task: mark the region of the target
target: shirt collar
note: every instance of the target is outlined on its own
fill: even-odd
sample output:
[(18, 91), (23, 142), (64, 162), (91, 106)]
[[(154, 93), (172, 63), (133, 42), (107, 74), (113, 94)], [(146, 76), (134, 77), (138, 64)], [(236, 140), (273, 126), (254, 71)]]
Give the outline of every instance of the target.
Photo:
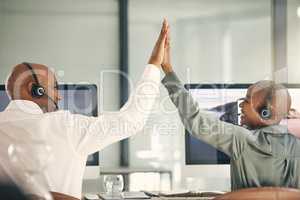
[(32, 101), (24, 100), (11, 100), (9, 104), (5, 110), (16, 110), (21, 111), (25, 113), (32, 114), (43, 114), (43, 112), (42, 110), (37, 104)]
[(272, 125), (265, 127), (261, 128), (262, 131), (267, 133), (278, 134), (286, 134), (290, 131), (288, 131), (288, 127), (285, 125)]

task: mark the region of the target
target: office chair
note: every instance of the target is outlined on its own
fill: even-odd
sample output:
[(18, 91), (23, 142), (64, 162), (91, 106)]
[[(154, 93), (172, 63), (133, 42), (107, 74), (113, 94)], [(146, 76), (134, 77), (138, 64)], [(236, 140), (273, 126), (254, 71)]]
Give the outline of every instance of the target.
[(214, 199), (217, 200), (242, 200), (247, 199), (252, 200), (293, 200), (300, 199), (300, 190), (291, 188), (271, 187), (260, 187), (258, 188), (253, 188), (243, 189), (227, 193), (219, 196)]

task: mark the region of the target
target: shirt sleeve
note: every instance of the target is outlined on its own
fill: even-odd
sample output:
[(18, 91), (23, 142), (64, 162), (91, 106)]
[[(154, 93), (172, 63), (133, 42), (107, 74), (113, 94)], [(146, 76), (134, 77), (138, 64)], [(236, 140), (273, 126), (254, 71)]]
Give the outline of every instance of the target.
[(162, 81), (163, 84), (166, 88), (169, 94), (170, 99), (177, 108), (181, 119), (185, 127), (189, 132), (191, 134), (198, 139), (203, 141), (206, 143), (211, 145), (231, 157), (238, 157), (238, 154), (242, 151), (246, 137), (250, 132), (248, 129), (219, 120), (219, 118), (210, 112), (206, 111), (200, 109), (197, 103), (190, 94), (184, 87), (174, 72), (167, 74)]
[(159, 95), (160, 75), (160, 69), (154, 65), (147, 65), (141, 78), (138, 82), (135, 89), (134, 89), (125, 105), (117, 112), (107, 112), (103, 113), (98, 117), (90, 117), (74, 114), (70, 114), (69, 119), (69, 139), (77, 152), (82, 155), (87, 155), (98, 151), (111, 144), (134, 135), (142, 130)]

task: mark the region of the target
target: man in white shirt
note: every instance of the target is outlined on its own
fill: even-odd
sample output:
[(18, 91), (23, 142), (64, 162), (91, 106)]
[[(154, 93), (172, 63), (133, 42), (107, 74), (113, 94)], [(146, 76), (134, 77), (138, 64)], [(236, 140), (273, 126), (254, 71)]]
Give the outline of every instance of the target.
[[(164, 55), (165, 43), (169, 27), (165, 20), (162, 29), (151, 56), (142, 76), (135, 89), (131, 94), (127, 103), (117, 112), (104, 113), (97, 117), (88, 117), (71, 113), (67, 111), (57, 111), (57, 104), (60, 99), (58, 92), (57, 83), (55, 76), (46, 66), (37, 64), (23, 63), (16, 66), (13, 70), (7, 82), (7, 90), (12, 100), (5, 111), (0, 114), (0, 136), (5, 135), (6, 140), (0, 139), (0, 146), (8, 146), (7, 143), (14, 142), (25, 144), (35, 143), (39, 141), (50, 147), (49, 156), (53, 156), (53, 161), (44, 168), (43, 173), (47, 180), (51, 191), (59, 192), (79, 198), (81, 198), (81, 188), (86, 160), (88, 155), (100, 150), (111, 144), (131, 136), (141, 131), (149, 115), (149, 111), (154, 104), (159, 94), (160, 74), (160, 68)], [(0, 164), (4, 166), (4, 169), (8, 169), (11, 164), (7, 155), (4, 156), (0, 155), (0, 157), (6, 157), (7, 161), (2, 159)], [(34, 167), (42, 163), (28, 163)], [(47, 148), (41, 151), (47, 154)], [(31, 162), (29, 158), (23, 162)]]

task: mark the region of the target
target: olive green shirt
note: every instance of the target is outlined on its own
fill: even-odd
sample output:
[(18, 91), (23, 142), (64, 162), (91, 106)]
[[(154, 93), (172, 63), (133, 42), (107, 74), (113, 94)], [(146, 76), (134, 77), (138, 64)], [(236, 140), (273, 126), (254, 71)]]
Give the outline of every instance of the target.
[(168, 73), (162, 81), (166, 88), (172, 101), (177, 108), (181, 119), (185, 127), (193, 136), (225, 153), (230, 157), (231, 175), (231, 184), (232, 190), (251, 187), (274, 186), (300, 188), (300, 140), (288, 133), (286, 126), (280, 125), (275, 125), (253, 130), (249, 130), (243, 127), (224, 122), (220, 120), (213, 114), (200, 109), (189, 93), (184, 87), (177, 77), (175, 73)]

